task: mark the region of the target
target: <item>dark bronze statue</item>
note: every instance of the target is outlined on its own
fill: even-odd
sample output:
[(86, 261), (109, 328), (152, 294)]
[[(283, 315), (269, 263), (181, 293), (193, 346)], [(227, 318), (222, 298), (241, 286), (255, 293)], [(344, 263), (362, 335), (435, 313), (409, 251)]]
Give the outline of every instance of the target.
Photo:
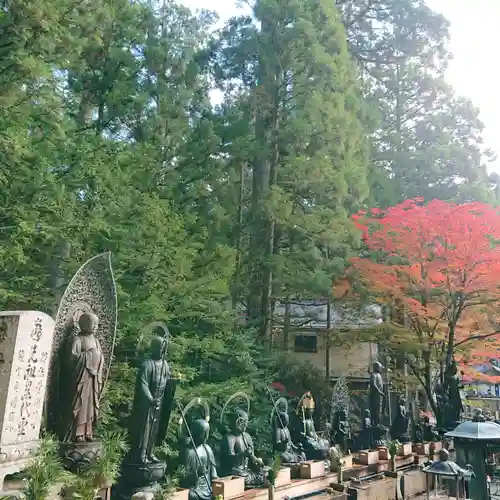
[(133, 462), (144, 464), (159, 462), (153, 453), (153, 448), (156, 447), (159, 430), (165, 427), (170, 416), (172, 402), (171, 398), (164, 398), (167, 386), (171, 374), (169, 366), (166, 360), (166, 340), (160, 337), (153, 337), (151, 344), (151, 359), (144, 360), (138, 372), (136, 383), (134, 399), (129, 429), (130, 449)]
[(423, 441), (426, 442), (432, 442), (439, 441), (439, 435), (436, 431), (434, 427), (431, 425), (429, 417), (425, 415), (422, 420), (422, 433)]
[(185, 476), (181, 482), (181, 486), (189, 489), (189, 500), (212, 500), (212, 481), (218, 478), (214, 455), (211, 447), (207, 444), (210, 428), (208, 421), (204, 419), (198, 419), (191, 425), (189, 439), (194, 441), (188, 447), (184, 456)]
[(289, 413), (285, 410), (276, 409), (278, 410), (273, 413), (273, 449), (280, 457), (282, 463), (298, 463), (306, 460), (306, 456), (300, 447), (295, 445), (292, 441), (289, 429)]
[(315, 407), (315, 402), (310, 392), (303, 395), (297, 407), (297, 412), (300, 419), (300, 427), (298, 431), (299, 442), (301, 443), (306, 456), (310, 460), (324, 460), (328, 459), (330, 446), (328, 441), (317, 435), (313, 418)]
[(255, 456), (253, 442), (251, 437), (246, 431), (248, 424), (248, 413), (241, 409), (237, 409), (231, 415), (229, 428), (224, 437), (221, 444), (221, 468), (226, 476), (236, 476), (243, 477), (245, 481), (245, 488), (249, 489), (263, 486), (264, 482), (263, 461)]
[(372, 372), (370, 375), (369, 398), (369, 407), (371, 415), (371, 422), (373, 426), (377, 426), (381, 424), (382, 402), (385, 395), (384, 390), (384, 385), (382, 375), (382, 365), (377, 361), (372, 364)]
[(372, 448), (373, 444), (373, 432), (371, 420), (371, 412), (367, 408), (364, 412), (364, 415), (362, 423), (362, 429), (359, 436), (359, 448), (364, 450)]
[(445, 427), (451, 429), (456, 427), (460, 422), (460, 416), (463, 410), (462, 400), (460, 394), (460, 383), (457, 366), (455, 361), (452, 362), (446, 371), (444, 379), (444, 388), (447, 395), (448, 403), (448, 411), (447, 413)]
[(473, 422), (486, 422), (486, 418), (484, 417), (483, 412), (481, 408), (477, 408), (475, 411), (475, 413), (472, 419)]
[(333, 442), (340, 447), (343, 453), (347, 453), (349, 449), (349, 443), (351, 439), (351, 435), (350, 426), (348, 421), (347, 412), (345, 409), (340, 409), (335, 416), (334, 425), (332, 432)]
[(103, 373), (104, 359), (100, 344), (95, 334), (99, 325), (98, 317), (92, 313), (82, 313), (78, 321), (78, 333), (71, 342), (67, 374), (70, 391), (68, 395), (71, 405), (71, 420), (64, 439), (67, 442), (74, 441), (78, 442), (93, 441), (93, 428), (98, 419), (99, 411), (99, 403), (103, 386)]
[(409, 442), (411, 438), (410, 433), (410, 428), (411, 422), (410, 417), (406, 408), (406, 399), (401, 394), (398, 398), (398, 402), (396, 414), (393, 420), (390, 431), (392, 439), (401, 441), (402, 442)]

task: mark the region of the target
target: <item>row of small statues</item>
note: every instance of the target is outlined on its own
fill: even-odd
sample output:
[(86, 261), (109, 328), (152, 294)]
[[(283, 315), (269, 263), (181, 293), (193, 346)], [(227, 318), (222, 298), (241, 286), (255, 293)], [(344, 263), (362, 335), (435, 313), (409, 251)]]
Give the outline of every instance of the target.
[[(273, 449), (282, 464), (292, 464), (310, 460), (327, 460), (332, 454), (332, 445), (338, 451), (348, 454), (351, 441), (350, 427), (345, 409), (338, 410), (336, 421), (330, 432), (331, 441), (322, 437), (316, 432), (313, 416), (315, 404), (310, 393), (306, 393), (298, 407), (302, 429), (292, 435), (289, 429), (290, 419), (286, 407), (279, 409), (275, 402), (272, 416), (273, 438)], [(219, 468), (222, 476), (235, 476), (244, 477), (246, 488), (263, 487), (266, 468), (262, 459), (256, 457), (252, 437), (247, 431), (249, 420), (248, 414), (245, 410), (237, 409), (232, 414), (221, 445), (220, 464)], [(183, 456), (186, 473), (181, 485), (190, 490), (190, 500), (208, 500), (211, 496), (211, 481), (219, 476), (213, 451), (207, 443), (210, 427), (207, 419), (199, 419), (190, 426), (192, 439), (185, 441)], [(430, 423), (428, 417), (424, 417), (419, 427), (422, 441), (434, 441), (439, 438)], [(372, 428), (367, 409), (364, 429)]]
[[(197, 420), (188, 427), (187, 422), (183, 421), (185, 432), (181, 432), (181, 454), (185, 472), (180, 486), (190, 489), (190, 500), (207, 500), (212, 497), (211, 482), (218, 477), (218, 468), (223, 477), (232, 476), (243, 477), (246, 489), (263, 487), (267, 467), (262, 459), (256, 456), (252, 437), (248, 432), (249, 416), (246, 410), (238, 408), (231, 412), (228, 424), (221, 443), (220, 454), (220, 468), (216, 465), (214, 453), (208, 442), (210, 426), (207, 418)], [(311, 394), (307, 393), (300, 404), (302, 430), (295, 435), (298, 441), (294, 442), (289, 428), (290, 420), (286, 405), (274, 404), (272, 415), (273, 439), (273, 450), (283, 464), (295, 464), (310, 459), (328, 459), (331, 444), (316, 433), (313, 417), (315, 404)], [(184, 437), (187, 432), (188, 438)]]

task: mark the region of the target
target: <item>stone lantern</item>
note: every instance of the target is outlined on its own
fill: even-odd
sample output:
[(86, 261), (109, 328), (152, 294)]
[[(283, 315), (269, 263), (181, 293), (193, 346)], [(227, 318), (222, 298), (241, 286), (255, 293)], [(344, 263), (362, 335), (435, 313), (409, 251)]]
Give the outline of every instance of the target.
[(488, 459), (500, 451), (500, 425), (493, 422), (487, 421), (478, 414), (473, 421), (467, 421), (460, 424), (452, 431), (446, 433), (444, 437), (453, 439), (456, 454), (455, 458), (457, 463), (462, 467), (471, 464), (474, 471), (474, 476), (470, 482), (469, 487), (469, 496), (475, 500), (487, 500), (491, 497), (488, 492), (489, 487), (488, 482)]
[(431, 462), (424, 466), (422, 470), (426, 476), (426, 484), (427, 500), (443, 500), (447, 499), (460, 500), (467, 500), (466, 493), (465, 483), (469, 481), (473, 475), (472, 468), (462, 468), (454, 462), (449, 459), (449, 452), (446, 450), (441, 450), (439, 456), (439, 460)]

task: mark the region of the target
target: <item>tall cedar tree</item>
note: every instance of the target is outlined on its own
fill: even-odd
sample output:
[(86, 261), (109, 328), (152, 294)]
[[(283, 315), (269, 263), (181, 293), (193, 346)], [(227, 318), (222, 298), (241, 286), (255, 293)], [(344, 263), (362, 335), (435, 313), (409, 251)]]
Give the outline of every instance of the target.
[(248, 254), (244, 260), (248, 287), (247, 305), (250, 319), (259, 330), (262, 340), (270, 340), (272, 296), (324, 296), (329, 294), (332, 271), (341, 271), (354, 237), (349, 216), (367, 196), (367, 144), (365, 140), (363, 104), (357, 84), (357, 75), (348, 53), (344, 32), (337, 10), (330, 2), (319, 0), (277, 2), (273, 0), (263, 0), (256, 3), (255, 15), (261, 24), (260, 30), (255, 29), (250, 19), (234, 20), (221, 39), (217, 68), (227, 81), (239, 81), (225, 91), (239, 92), (241, 105), (253, 109), (246, 113), (254, 122), (248, 159), (252, 180), (250, 208), (247, 212), (249, 235)]
[(404, 355), (412, 372), (422, 385), (435, 411), (433, 392), (436, 371), (442, 376), (455, 358), (472, 370), (472, 366), (497, 355), (500, 348), (500, 326), (497, 319), (500, 303), (500, 211), (484, 204), (472, 203), (458, 205), (437, 200), (424, 204), (422, 198), (407, 201), (381, 212), (373, 210), (370, 215), (362, 214), (355, 216), (358, 226), (363, 230), (365, 245), (373, 256), (352, 259), (352, 265), (360, 279), (383, 303), (399, 308), (406, 319), (406, 328), (398, 327), (389, 330), (392, 335), (382, 341), (395, 351)]
[(373, 102), (379, 112), (380, 124), (373, 138), (373, 150), (370, 180), (373, 202), (379, 206), (388, 206), (416, 196), (424, 197), (428, 201), (435, 198), (458, 201), (494, 201), (496, 197), (485, 166), (492, 153), (484, 147), (481, 134), (483, 129), (477, 110), (468, 99), (457, 97), (444, 80), (444, 73), (450, 56), (446, 43), (449, 37), (449, 22), (441, 15), (431, 10), (423, 0), (337, 0), (348, 35), (350, 48), (362, 72), (363, 86), (366, 98)]

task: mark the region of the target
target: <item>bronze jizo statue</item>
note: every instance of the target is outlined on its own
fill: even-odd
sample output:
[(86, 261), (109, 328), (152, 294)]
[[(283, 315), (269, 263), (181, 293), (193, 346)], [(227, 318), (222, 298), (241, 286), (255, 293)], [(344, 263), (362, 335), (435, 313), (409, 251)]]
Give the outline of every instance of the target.
[(372, 372), (370, 376), (369, 397), (369, 406), (371, 417), (371, 423), (373, 426), (377, 426), (381, 424), (382, 402), (385, 395), (384, 390), (384, 385), (381, 372), (383, 367), (380, 362), (375, 361), (372, 366)]
[(310, 392), (307, 392), (301, 397), (296, 410), (300, 420), (300, 428), (298, 429), (299, 439), (308, 460), (324, 460), (328, 459), (330, 446), (328, 440), (321, 438), (316, 432), (313, 416), (314, 416), (315, 402)]
[(173, 396), (165, 397), (167, 386), (171, 376), (170, 368), (166, 360), (167, 340), (160, 337), (153, 337), (151, 344), (151, 358), (144, 360), (138, 372), (136, 383), (134, 399), (129, 429), (130, 449), (130, 455), (129, 460), (141, 464), (155, 463), (159, 460), (153, 455), (153, 450), (157, 443), (159, 431), (167, 426), (171, 411)]
[(79, 331), (72, 341), (69, 356), (68, 371), (70, 392), (68, 396), (72, 402), (71, 407), (71, 421), (63, 441), (85, 442), (93, 440), (93, 428), (98, 419), (99, 411), (99, 403), (103, 387), (103, 375), (104, 359), (100, 344), (95, 334), (98, 328), (99, 322), (98, 318), (94, 313), (84, 312), (79, 318), (78, 323)]
[(410, 429), (411, 421), (410, 416), (406, 407), (406, 399), (403, 395), (399, 395), (398, 400), (397, 410), (391, 425), (390, 433), (393, 440), (397, 440), (404, 443), (410, 442), (411, 437), (410, 434)]
[(193, 423), (190, 430), (193, 441), (185, 453), (185, 466), (186, 474), (180, 484), (189, 490), (189, 500), (212, 500), (212, 481), (218, 478), (214, 454), (211, 447), (207, 444), (210, 428), (208, 421), (204, 419), (199, 419)]
[(255, 457), (253, 441), (250, 435), (246, 430), (248, 425), (249, 419), (248, 413), (250, 405), (250, 401), (246, 393), (240, 392), (234, 394), (228, 399), (223, 408), (221, 414), (221, 422), (224, 426), (224, 417), (226, 409), (231, 401), (237, 398), (243, 398), (246, 403), (247, 410), (239, 409), (234, 410), (230, 416), (229, 425), (225, 432), (221, 445), (221, 461), (220, 465), (224, 476), (235, 476), (244, 477), (245, 484), (245, 488), (249, 489), (263, 486), (264, 482), (263, 463), (262, 459)]
[(288, 404), (285, 398), (280, 398), (276, 401), (271, 418), (273, 426), (273, 449), (280, 457), (282, 463), (297, 463), (305, 461), (306, 457), (301, 446), (296, 446), (292, 441), (289, 426)]

